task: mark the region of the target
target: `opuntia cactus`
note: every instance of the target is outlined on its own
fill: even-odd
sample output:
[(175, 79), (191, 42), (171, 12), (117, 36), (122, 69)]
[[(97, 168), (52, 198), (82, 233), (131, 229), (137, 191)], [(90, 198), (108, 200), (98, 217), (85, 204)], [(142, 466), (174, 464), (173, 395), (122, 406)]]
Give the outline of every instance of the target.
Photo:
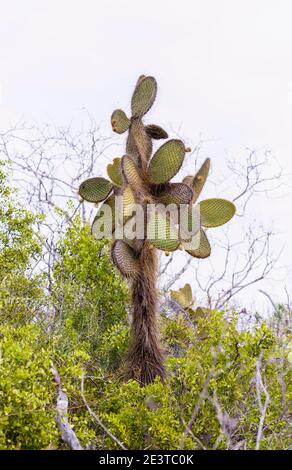
[[(164, 355), (159, 338), (157, 272), (157, 249), (166, 252), (185, 249), (192, 257), (205, 258), (210, 255), (211, 249), (204, 228), (215, 227), (225, 224), (233, 217), (235, 210), (233, 203), (223, 199), (207, 199), (194, 206), (202, 190), (209, 172), (210, 160), (206, 160), (195, 176), (188, 176), (180, 183), (170, 181), (182, 167), (186, 152), (190, 151), (181, 140), (175, 139), (168, 140), (152, 155), (152, 139), (164, 139), (168, 137), (166, 131), (156, 124), (145, 125), (142, 120), (153, 104), (157, 93), (157, 86), (155, 78), (142, 75), (138, 79), (131, 101), (131, 118), (122, 110), (115, 110), (111, 117), (112, 130), (120, 134), (128, 131), (126, 146), (126, 154), (120, 158), (115, 158), (107, 168), (110, 181), (100, 177), (91, 178), (80, 185), (79, 194), (84, 200), (96, 203), (104, 201), (92, 224), (92, 235), (99, 237), (100, 221), (104, 224), (104, 236), (113, 236), (112, 253), (113, 262), (130, 284), (132, 289), (132, 312), (131, 343), (126, 362), (126, 379), (134, 378), (144, 385), (153, 381), (157, 376), (164, 380), (166, 374), (164, 366)], [(125, 227), (134, 220), (133, 209), (137, 204), (141, 208), (145, 225), (142, 236), (131, 238), (124, 234), (120, 237), (119, 226)], [(187, 206), (187, 225), (193, 227), (193, 220), (198, 212), (193, 211), (194, 207), (199, 207), (200, 223), (198, 228), (189, 231), (189, 239), (184, 236), (182, 217), (173, 222), (172, 215), (182, 204)], [(122, 199), (122, 210), (117, 210), (118, 196)], [(164, 212), (160, 207), (171, 208), (168, 212)], [(109, 211), (114, 211), (112, 219)], [(154, 210), (148, 211), (154, 204)]]

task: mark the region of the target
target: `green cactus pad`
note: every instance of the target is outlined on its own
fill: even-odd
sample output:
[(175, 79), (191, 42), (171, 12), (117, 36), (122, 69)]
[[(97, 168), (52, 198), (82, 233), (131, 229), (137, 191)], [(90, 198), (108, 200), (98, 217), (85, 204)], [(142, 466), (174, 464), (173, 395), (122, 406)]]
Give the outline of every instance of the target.
[(121, 164), (121, 168), (126, 181), (129, 185), (135, 192), (139, 192), (139, 190), (141, 190), (143, 186), (143, 181), (139, 173), (139, 170), (136, 165), (132, 158), (129, 156), (125, 155), (122, 159)]
[(130, 186), (126, 186), (123, 193), (123, 215), (124, 221), (128, 219), (128, 218), (132, 216), (135, 205), (135, 199), (134, 194)]
[(171, 290), (171, 299), (178, 303), (178, 304), (182, 306), (183, 309), (186, 309), (190, 307), (193, 303), (193, 297), (192, 290), (190, 284), (186, 283), (185, 286), (177, 291)]
[(201, 222), (202, 226), (207, 227), (215, 227), (220, 226), (226, 223), (234, 216), (236, 209), (234, 204), (228, 200), (222, 199), (213, 198), (202, 201), (199, 204), (200, 208)]
[(151, 124), (152, 125), (147, 125), (145, 128), (147, 133), (150, 138), (158, 140), (160, 139), (164, 139), (168, 138), (168, 135), (166, 131), (162, 128), (160, 126)]
[(185, 184), (181, 183), (167, 183), (165, 184), (154, 188), (153, 195), (157, 198), (158, 202), (166, 205), (171, 204), (189, 204), (192, 199), (193, 193), (190, 187)]
[[(99, 210), (92, 223), (91, 232), (94, 237), (99, 239), (101, 237), (99, 236), (101, 225), (101, 217), (103, 224), (103, 233), (104, 237), (111, 236), (114, 231), (115, 227), (115, 195), (112, 195), (102, 204)], [(106, 209), (111, 209), (109, 210)]]
[(197, 200), (203, 188), (209, 173), (210, 165), (210, 158), (206, 159), (201, 167), (195, 175), (196, 176), (188, 176), (183, 179), (183, 182), (188, 185), (193, 189), (193, 196), (192, 201), (194, 204)]
[(147, 239), (157, 248), (164, 251), (173, 251), (177, 249), (179, 245), (178, 229), (177, 229), (164, 214), (158, 211), (152, 211), (148, 219), (147, 228)]
[(151, 182), (155, 184), (160, 184), (168, 182), (178, 172), (182, 165), (184, 159), (185, 153), (185, 146), (181, 140), (174, 139), (170, 140), (161, 146), (156, 152), (152, 158), (149, 164), (148, 171), (149, 177)]
[(154, 77), (146, 77), (139, 79), (132, 97), (131, 103), (132, 115), (134, 117), (141, 117), (146, 114), (153, 104), (156, 97), (157, 89), (157, 85), (156, 81)]
[[(187, 249), (186, 251), (192, 256), (196, 258), (201, 258), (201, 259), (209, 257), (211, 253), (211, 249), (209, 241), (204, 231), (201, 228), (200, 237), (200, 244), (198, 248), (194, 250), (191, 250)], [(181, 246), (184, 246), (183, 242)]]
[(95, 177), (87, 180), (82, 183), (79, 188), (78, 193), (83, 199), (89, 202), (97, 203), (102, 201), (106, 199), (112, 190), (114, 185), (110, 182), (104, 178), (100, 177)]
[[(190, 205), (180, 208), (179, 217), (179, 223), (180, 237), (182, 241), (189, 241), (193, 239), (195, 235), (199, 232), (201, 227), (200, 214), (199, 206), (190, 204)], [(192, 241), (195, 242), (195, 239)]]
[(141, 271), (141, 266), (139, 261), (135, 255), (134, 251), (128, 244), (121, 240), (117, 240), (113, 245), (112, 250), (112, 257), (113, 261), (116, 266), (120, 271), (122, 275), (129, 278), (138, 276)]
[(130, 126), (131, 122), (130, 121), (126, 115), (123, 110), (118, 109), (113, 112), (111, 118), (111, 123), (113, 131), (119, 134), (121, 134), (128, 130)]
[(107, 171), (108, 175), (111, 180), (116, 186), (121, 187), (123, 183), (123, 179), (121, 171), (120, 162), (121, 164), (121, 158), (117, 158), (119, 157), (115, 158), (114, 159), (112, 164), (108, 164), (107, 169)]

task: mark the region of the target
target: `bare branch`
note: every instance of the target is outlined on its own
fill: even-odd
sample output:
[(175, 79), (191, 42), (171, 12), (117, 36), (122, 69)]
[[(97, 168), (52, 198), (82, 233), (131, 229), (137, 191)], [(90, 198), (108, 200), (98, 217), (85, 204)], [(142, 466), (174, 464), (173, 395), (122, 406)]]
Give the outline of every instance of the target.
[(69, 423), (68, 418), (68, 399), (67, 395), (63, 392), (61, 388), (60, 377), (58, 372), (54, 365), (52, 369), (54, 375), (54, 379), (57, 385), (57, 390), (58, 390), (56, 410), (57, 410), (56, 422), (59, 430), (61, 434), (62, 440), (73, 450), (83, 450), (83, 449), (75, 433)]
[[(265, 420), (268, 405), (270, 401), (270, 397), (266, 386), (263, 382), (261, 371), (262, 355), (261, 353), (257, 360), (256, 365), (256, 392), (258, 404), (260, 412), (260, 419), (258, 427), (255, 450), (260, 450), (260, 446), (263, 435), (263, 428)], [(261, 394), (264, 393), (265, 397), (264, 404), (262, 401)]]

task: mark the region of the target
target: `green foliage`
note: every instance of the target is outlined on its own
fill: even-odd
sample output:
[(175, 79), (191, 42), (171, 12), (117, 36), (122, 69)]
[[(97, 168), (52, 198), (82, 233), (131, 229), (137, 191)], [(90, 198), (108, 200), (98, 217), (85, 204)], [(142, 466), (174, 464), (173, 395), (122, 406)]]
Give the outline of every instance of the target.
[(109, 240), (95, 240), (90, 234), (90, 227), (81, 225), (80, 220), (77, 219), (67, 231), (58, 248), (59, 260), (54, 267), (54, 303), (59, 306), (60, 320), (70, 319), (74, 328), (78, 333), (79, 340), (89, 342), (91, 354), (102, 363), (103, 359), (99, 354), (99, 349), (103, 347), (103, 335), (113, 324), (126, 321), (126, 305), (128, 298), (128, 292), (119, 275), (109, 260)]
[[(68, 348), (68, 337), (66, 350), (60, 351), (61, 335), (46, 336), (41, 327), (35, 324), (30, 324), (17, 327), (8, 324), (0, 326), (0, 449), (33, 449), (56, 448), (60, 445), (60, 438), (55, 419), (56, 385), (53, 381), (52, 364), (57, 365), (62, 378), (64, 390), (71, 392), (71, 397), (79, 384), (86, 362), (89, 358), (78, 343), (70, 341), (70, 348)], [(90, 436), (90, 429), (86, 436), (87, 440)], [(79, 423), (82, 427), (82, 417)]]
[[(227, 449), (229, 440), (245, 449), (254, 449), (261, 415), (256, 387), (257, 367), (259, 360), (262, 380), (270, 396), (260, 444), (260, 449), (285, 449), (290, 445), (289, 408), (291, 401), (291, 333), (288, 327), (288, 313), (282, 305), (278, 307), (273, 321), (258, 324), (252, 331), (242, 331), (237, 328), (238, 315), (230, 311), (220, 312), (200, 308), (193, 311), (190, 285), (179, 290), (181, 305), (187, 307), (178, 313), (161, 312), (161, 331), (163, 343), (167, 353), (167, 377), (164, 383), (157, 381), (142, 388), (134, 380), (124, 384), (121, 378), (123, 359), (128, 343), (128, 289), (110, 262), (108, 240), (97, 241), (91, 235), (89, 226), (83, 226), (77, 218), (60, 240), (58, 248), (58, 261), (54, 264), (49, 294), (44, 289), (45, 281), (43, 277), (32, 275), (31, 268), (41, 255), (41, 241), (34, 228), (37, 219), (12, 201), (12, 193), (1, 173), (0, 196), (0, 257), (1, 261), (0, 284), (0, 449), (66, 449), (55, 421), (56, 411), (57, 387), (53, 379), (52, 365), (58, 369), (62, 388), (69, 400), (68, 418), (83, 446), (105, 449), (117, 448), (116, 444), (89, 415), (80, 393), (81, 376), (85, 375), (85, 396), (92, 409), (112, 433), (129, 449), (215, 449)], [(200, 405), (190, 433), (184, 434), (186, 424), (190, 419), (200, 398)], [(229, 435), (220, 422), (218, 403), (226, 423)]]
[(16, 193), (8, 186), (4, 172), (0, 170), (0, 286), (0, 307), (2, 322), (9, 320), (15, 323), (25, 322), (33, 318), (35, 310), (43, 297), (43, 291), (39, 288), (43, 284), (41, 276), (32, 276), (27, 274), (32, 265), (39, 260), (41, 253), (41, 238), (37, 236), (34, 228), (35, 224), (40, 223), (42, 218), (35, 216), (15, 202), (11, 202)]
[[(120, 378), (119, 369), (124, 366), (122, 361), (128, 342), (128, 327), (126, 319), (128, 292), (109, 260), (107, 240), (97, 241), (91, 238), (89, 226), (82, 227), (77, 219), (59, 243), (58, 261), (54, 268), (51, 299), (36, 289), (30, 295), (36, 298), (40, 309), (48, 306), (48, 300), (56, 307), (53, 328), (49, 321), (38, 324), (32, 321), (32, 315), (27, 315), (26, 324), (14, 325), (12, 315), (5, 316), (6, 305), (1, 306), (1, 318), (7, 318), (0, 326), (0, 448), (5, 449), (22, 449), (65, 448), (55, 422), (56, 387), (51, 369), (53, 363), (59, 371), (62, 388), (69, 398), (69, 420), (83, 446), (88, 444), (97, 448), (110, 449), (118, 447), (114, 442), (94, 421), (87, 411), (80, 394), (80, 377), (86, 373), (85, 388), (86, 398), (93, 410), (116, 437), (130, 449), (166, 449), (227, 448), (227, 437), (222, 431), (212, 399), (216, 397), (225, 415), (233, 426), (232, 439), (235, 444), (242, 441), (244, 448), (254, 449), (260, 416), (256, 392), (256, 362), (262, 353), (261, 372), (270, 396), (261, 445), (261, 449), (279, 449), (289, 447), (289, 435), (287, 407), (292, 395), (287, 385), (292, 382), (287, 333), (278, 338), (273, 329), (262, 324), (253, 331), (238, 331), (236, 314), (211, 311), (201, 314), (188, 308), (185, 314), (177, 314), (171, 318), (163, 314), (161, 322), (163, 342), (168, 354), (167, 367), (168, 375), (164, 385), (159, 380), (142, 388), (134, 381), (124, 383)], [(191, 433), (182, 438), (184, 431), (212, 368), (214, 369), (196, 419), (191, 428)], [(187, 303), (190, 304), (190, 287), (181, 292), (187, 294)]]
[(13, 191), (7, 184), (5, 175), (0, 166), (0, 264), (1, 268), (0, 273), (0, 282), (8, 273), (15, 272), (22, 273), (24, 269), (28, 267), (28, 263), (37, 258), (40, 253), (41, 249), (40, 241), (36, 235), (33, 225), (41, 219), (35, 216), (25, 209), (16, 203), (12, 203)]
[[(135, 381), (124, 384), (115, 381), (105, 386), (103, 394), (105, 399), (99, 402), (99, 411), (113, 433), (129, 448), (174, 449), (179, 447), (185, 427), (183, 423), (187, 423), (190, 419), (211, 369), (215, 368), (207, 389), (209, 397), (203, 399), (197, 418), (191, 428), (192, 433), (185, 436), (182, 447), (188, 449), (215, 448), (224, 449), (227, 445), (227, 439), (220, 426), (215, 405), (217, 399), (230, 424), (235, 445), (243, 440), (245, 448), (250, 449), (254, 448), (260, 416), (256, 393), (255, 373), (257, 356), (262, 353), (262, 376), (268, 388), (271, 400), (266, 418), (264, 435), (261, 444), (261, 449), (274, 449), (288, 447), (290, 438), (285, 410), (289, 399), (289, 393), (283, 391), (282, 377), (287, 387), (292, 374), (288, 369), (287, 352), (284, 344), (279, 343), (273, 332), (263, 324), (253, 332), (239, 332), (236, 327), (236, 317), (233, 313), (227, 321), (224, 314), (215, 311), (200, 320), (195, 328), (197, 332), (179, 315), (174, 321), (163, 317), (163, 335), (165, 344), (169, 351), (168, 368), (169, 375), (164, 385), (158, 381), (141, 389)], [(107, 437), (107, 446), (115, 449), (115, 444)]]

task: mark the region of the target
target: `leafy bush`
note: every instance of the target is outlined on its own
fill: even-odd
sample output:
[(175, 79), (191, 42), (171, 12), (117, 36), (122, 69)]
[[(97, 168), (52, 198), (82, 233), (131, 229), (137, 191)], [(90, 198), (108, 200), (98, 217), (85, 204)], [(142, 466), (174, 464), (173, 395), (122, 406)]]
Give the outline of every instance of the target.
[(86, 362), (89, 358), (76, 342), (74, 348), (71, 341), (71, 351), (60, 354), (58, 345), (62, 339), (58, 336), (47, 338), (41, 328), (33, 323), (15, 328), (11, 325), (5, 325), (0, 327), (0, 427), (0, 449), (41, 449), (49, 447), (58, 447), (60, 439), (55, 420), (56, 412), (56, 385), (53, 380), (52, 364), (56, 364), (60, 372), (64, 389), (70, 391), (80, 385), (80, 379)]
[(41, 240), (34, 231), (35, 216), (11, 202), (11, 193), (1, 173), (0, 184), (0, 425), (0, 449), (23, 449), (66, 448), (55, 421), (56, 413), (57, 386), (53, 379), (52, 366), (56, 367), (60, 376), (61, 387), (69, 399), (69, 421), (82, 445), (96, 448), (111, 449), (119, 446), (89, 413), (81, 393), (81, 377), (85, 376), (85, 395), (88, 405), (104, 424), (128, 449), (189, 449), (240, 448), (281, 449), (289, 447), (289, 404), (291, 400), (291, 348), (289, 344), (291, 337), (285, 315), (267, 325), (263, 322), (251, 331), (241, 331), (237, 328), (238, 317), (237, 313), (210, 311), (200, 316), (194, 311), (192, 316), (161, 312), (162, 339), (167, 353), (167, 377), (164, 384), (159, 381), (144, 387), (133, 381), (124, 384), (122, 379), (123, 357), (128, 344), (128, 289), (110, 262), (107, 242), (93, 240), (88, 227), (76, 220), (60, 240), (49, 294), (45, 291), (46, 278), (31, 273), (32, 262), (41, 256)]

